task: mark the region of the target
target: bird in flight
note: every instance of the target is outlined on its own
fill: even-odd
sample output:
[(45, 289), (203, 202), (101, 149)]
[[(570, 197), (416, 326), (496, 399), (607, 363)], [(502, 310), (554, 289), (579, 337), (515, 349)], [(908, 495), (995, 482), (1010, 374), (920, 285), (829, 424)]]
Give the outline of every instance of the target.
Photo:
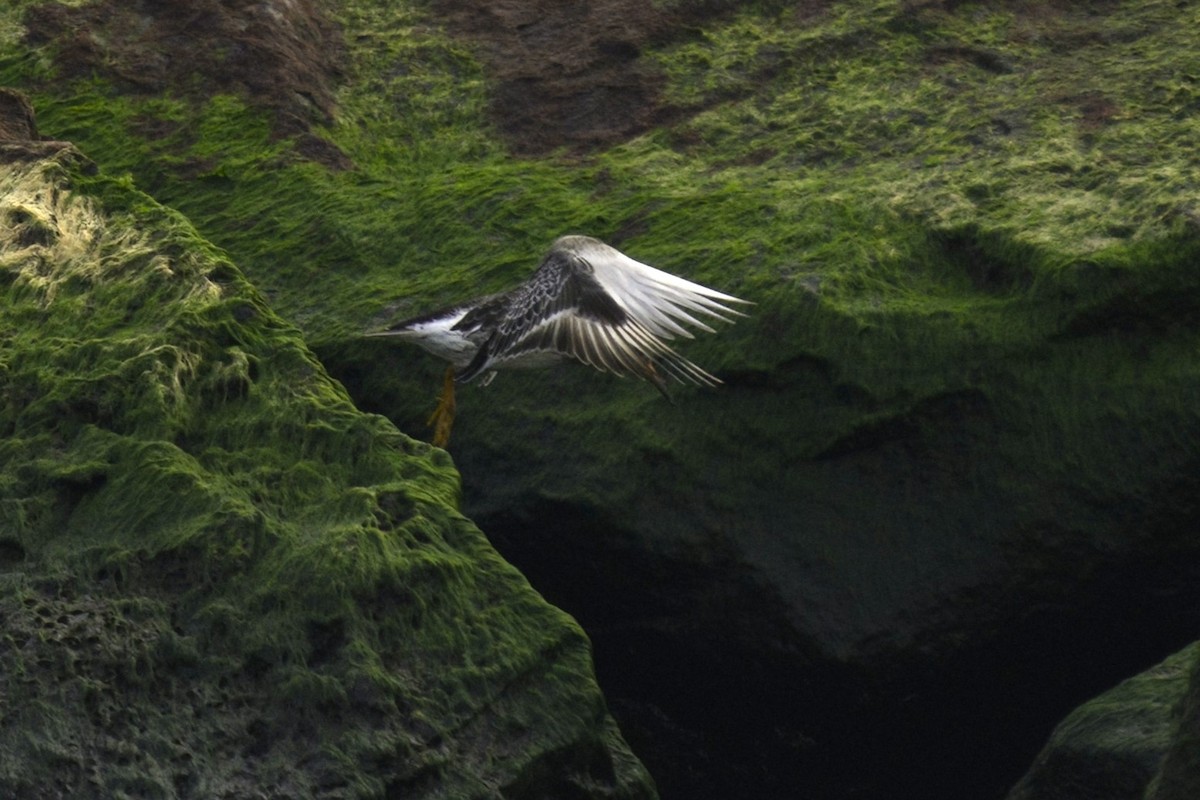
[(391, 325), (386, 330), (365, 334), (413, 342), (449, 363), (441, 399), (428, 424), (434, 429), (433, 444), (446, 446), (455, 414), (454, 383), (465, 383), (482, 376), (482, 385), (487, 385), (498, 370), (543, 367), (572, 358), (603, 371), (645, 379), (666, 395), (667, 376), (681, 383), (716, 385), (721, 381), (674, 351), (667, 342), (677, 337), (693, 338), (686, 325), (714, 332), (699, 316), (730, 322), (729, 316), (745, 316), (728, 305), (745, 301), (643, 264), (601, 241), (587, 236), (573, 235), (557, 238), (529, 280), (506, 292), (483, 296)]

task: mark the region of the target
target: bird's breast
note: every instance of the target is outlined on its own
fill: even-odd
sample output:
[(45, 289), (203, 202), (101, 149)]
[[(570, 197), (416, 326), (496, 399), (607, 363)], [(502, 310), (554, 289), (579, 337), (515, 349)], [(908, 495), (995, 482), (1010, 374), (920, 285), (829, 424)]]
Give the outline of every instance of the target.
[(450, 362), (457, 368), (465, 367), (472, 360), (485, 339), (478, 330), (467, 330), (453, 328), (458, 319), (450, 318), (419, 323), (398, 334), (402, 338), (411, 341), (437, 357)]

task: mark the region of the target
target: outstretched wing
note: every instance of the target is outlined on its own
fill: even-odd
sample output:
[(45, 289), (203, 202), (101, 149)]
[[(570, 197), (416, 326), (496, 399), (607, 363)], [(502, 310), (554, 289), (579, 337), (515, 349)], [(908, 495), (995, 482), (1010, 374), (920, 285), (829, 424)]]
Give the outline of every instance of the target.
[(727, 320), (726, 314), (739, 314), (721, 303), (742, 301), (639, 263), (597, 240), (573, 235), (557, 241), (529, 282), (511, 295), (508, 311), (489, 340), (458, 378), (466, 382), (485, 370), (500, 368), (505, 362), (538, 352), (552, 352), (569, 356), (607, 372), (644, 378), (666, 392), (659, 368), (680, 382), (712, 385), (721, 381), (675, 352), (665, 341), (678, 335), (691, 336), (681, 322), (711, 331), (694, 313)]

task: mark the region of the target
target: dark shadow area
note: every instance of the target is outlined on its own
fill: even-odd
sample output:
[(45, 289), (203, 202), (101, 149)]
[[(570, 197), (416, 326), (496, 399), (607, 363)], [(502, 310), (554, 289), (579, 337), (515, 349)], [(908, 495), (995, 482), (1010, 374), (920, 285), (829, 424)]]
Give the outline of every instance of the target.
[[(627, 740), (655, 777), (664, 800), (726, 800), (731, 797), (884, 800), (1000, 800), (1028, 768), (1055, 725), (1074, 708), (1195, 640), (1200, 614), (1180, 611), (1200, 608), (1200, 569), (1182, 559), (1176, 564), (1122, 560), (1104, 564), (1072, 597), (1013, 596), (1004, 617), (981, 608), (975, 630), (943, 631), (900, 652), (874, 652), (855, 664), (834, 663), (795, 645), (781, 608), (763, 607), (761, 589), (743, 591), (753, 579), (732, 562), (699, 564), (622, 549), (620, 532), (580, 509), (544, 500), (532, 514), (475, 517), (495, 545), (552, 602), (575, 616), (592, 637), (600, 683)], [(1183, 597), (1177, 587), (1196, 586)]]

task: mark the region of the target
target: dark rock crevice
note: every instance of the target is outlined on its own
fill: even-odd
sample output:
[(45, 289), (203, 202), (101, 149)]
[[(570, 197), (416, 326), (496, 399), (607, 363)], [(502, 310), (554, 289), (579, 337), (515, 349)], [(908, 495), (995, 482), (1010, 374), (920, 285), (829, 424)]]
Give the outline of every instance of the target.
[[(1085, 577), (1071, 588), (1058, 581), (993, 588), (944, 600), (945, 606), (922, 614), (946, 622), (905, 645), (865, 642), (853, 663), (823, 656), (816, 641), (806, 646), (767, 587), (735, 560), (693, 560), (681, 554), (655, 556), (620, 546), (621, 529), (595, 517), (594, 511), (557, 502), (538, 502), (520, 515), (483, 515), (478, 518), (494, 544), (554, 603), (574, 614), (592, 637), (600, 682), (623, 731), (656, 777), (664, 797), (727, 798), (752, 787), (755, 798), (795, 798), (798, 786), (815, 798), (922, 798), (1000, 797), (1026, 769), (1044, 736), (1072, 707), (1189, 642), (1200, 625), (1200, 614), (1180, 614), (1180, 608), (1200, 608), (1200, 576), (1182, 560), (1165, 570), (1159, 557), (1114, 553), (1085, 565), (1074, 550), (1053, 555), (1048, 571), (1059, 575), (1068, 563)], [(1147, 584), (1162, 588), (1156, 596), (1143, 596)]]

